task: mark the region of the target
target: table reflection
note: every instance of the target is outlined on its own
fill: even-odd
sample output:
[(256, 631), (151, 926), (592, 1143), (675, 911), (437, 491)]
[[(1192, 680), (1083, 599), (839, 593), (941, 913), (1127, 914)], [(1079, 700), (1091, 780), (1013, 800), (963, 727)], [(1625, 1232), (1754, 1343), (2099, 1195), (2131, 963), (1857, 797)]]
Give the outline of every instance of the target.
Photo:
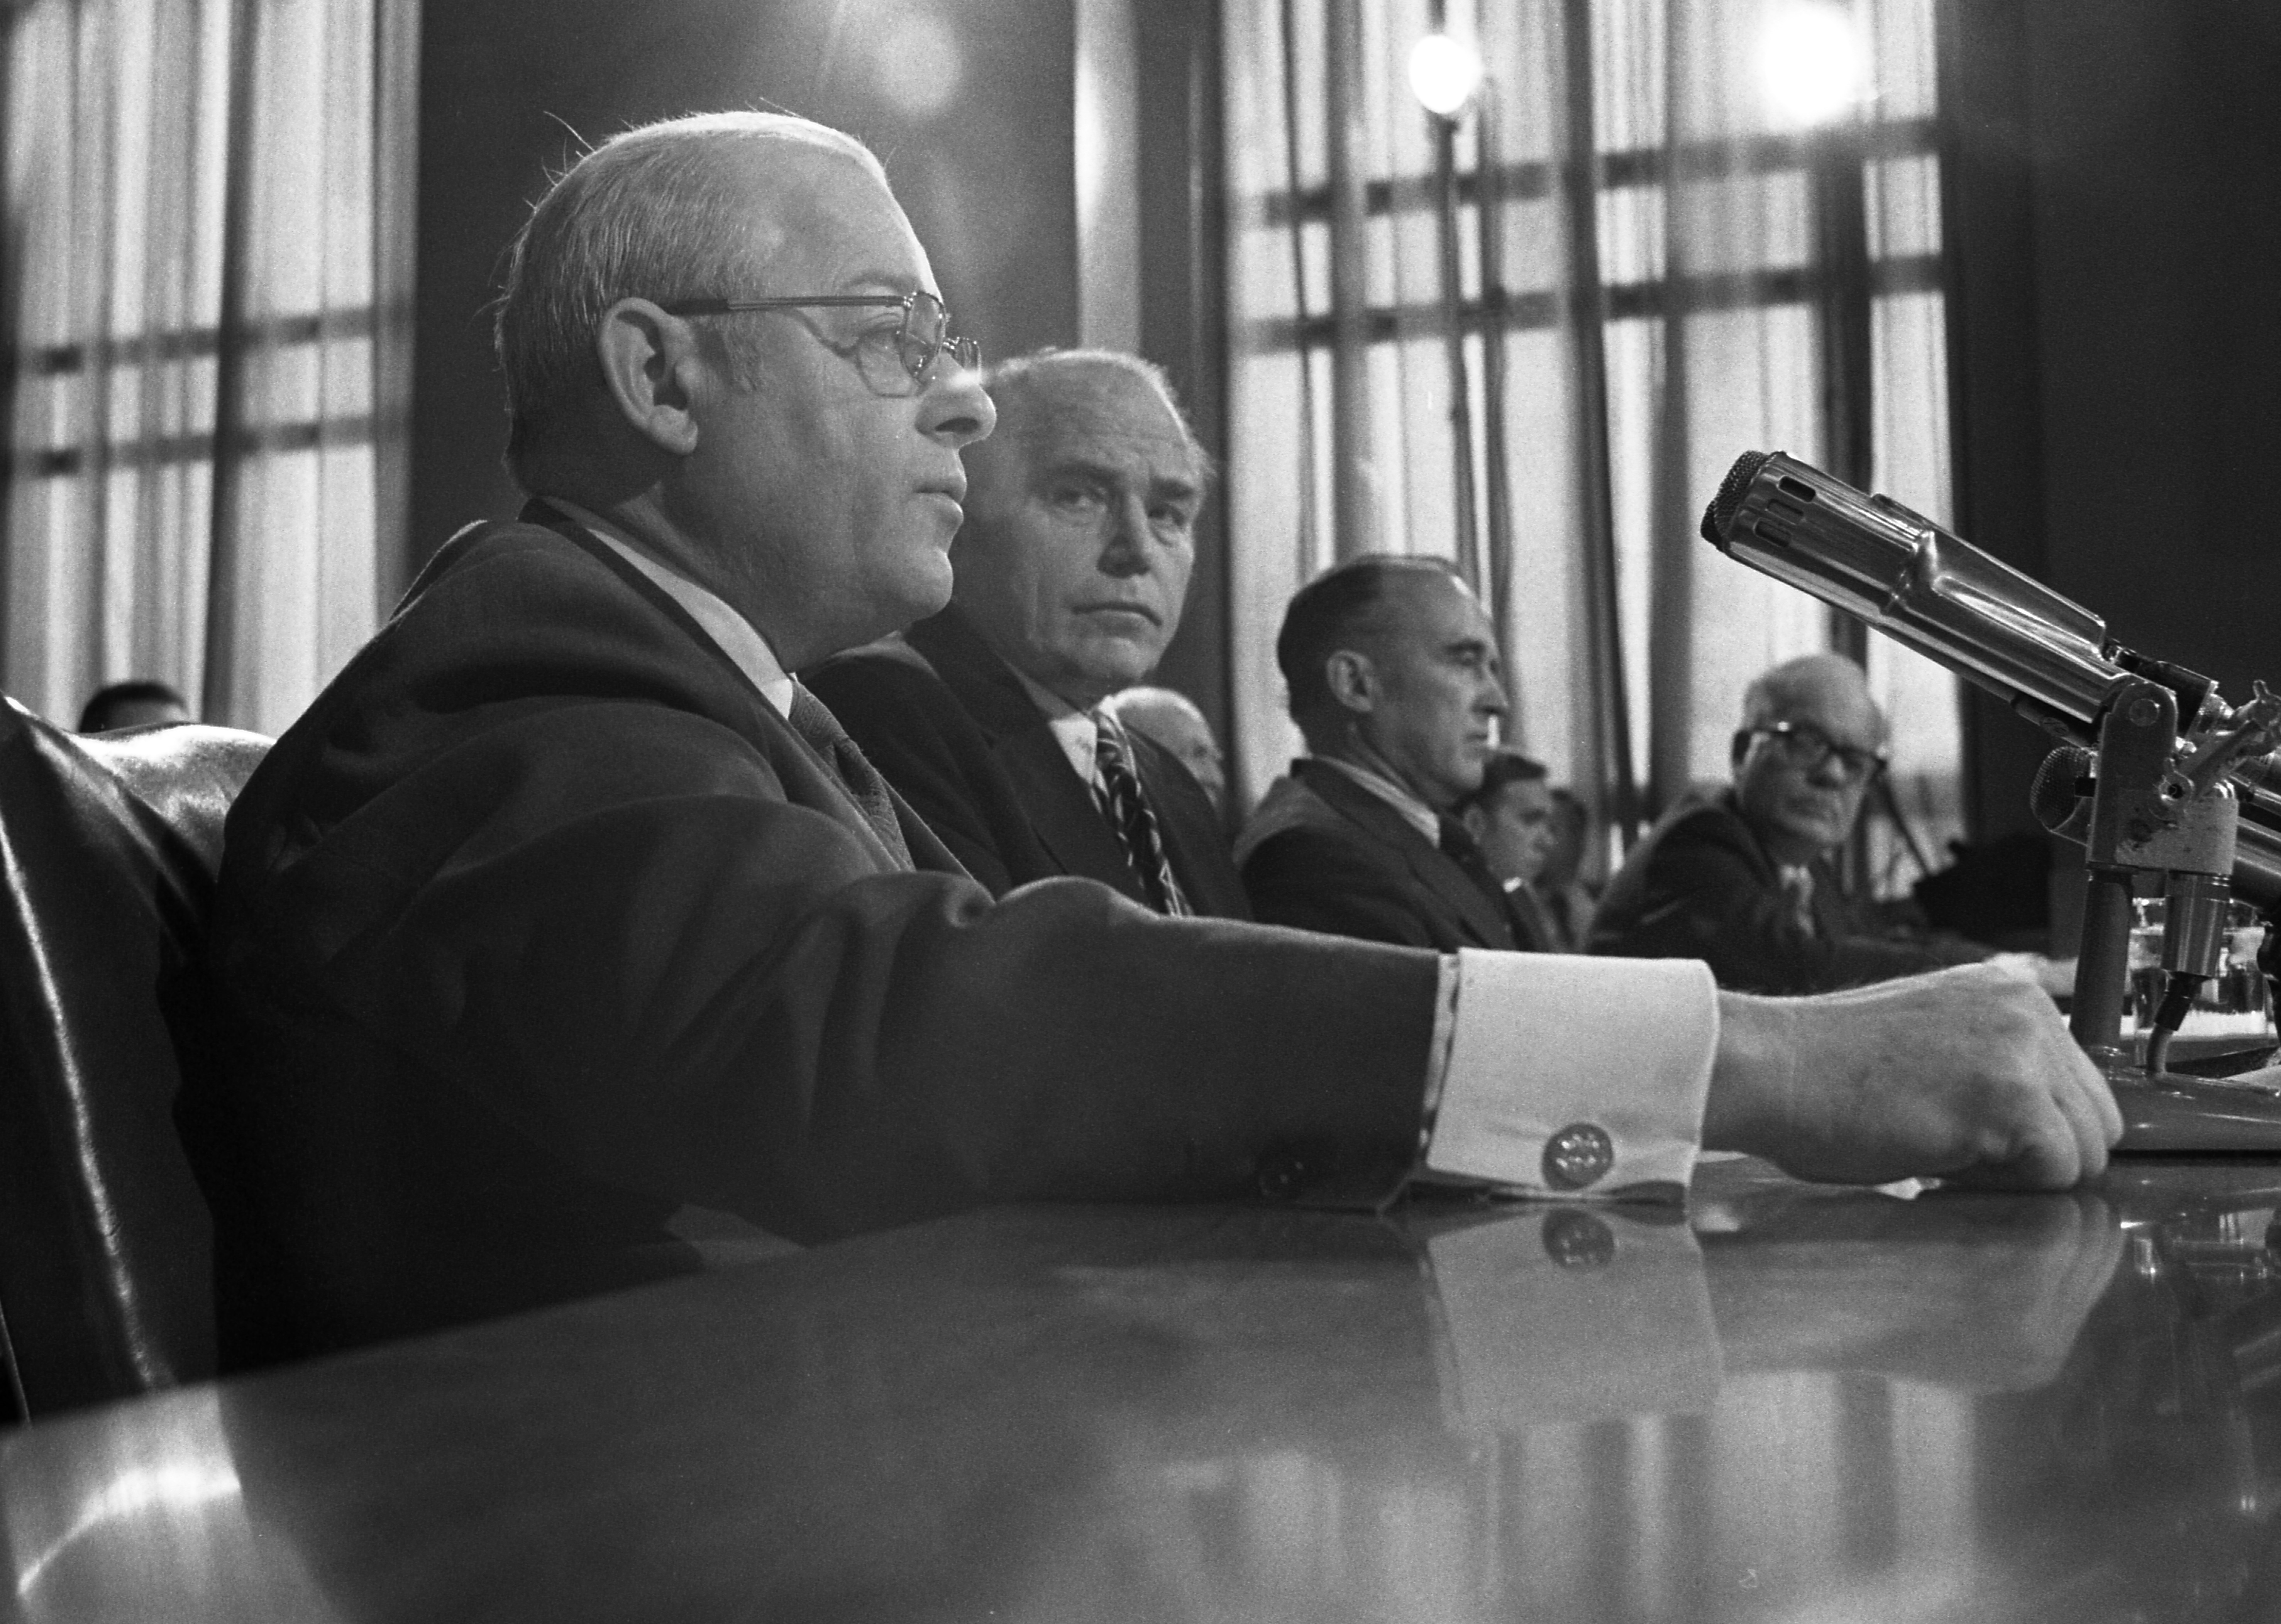
[(2270, 1170), (2133, 1165), (2096, 1192), (2047, 1197), (1880, 1195), (1798, 1186), (1751, 1165), (1707, 1169), (1686, 1222), (1654, 1209), (1408, 1206), (1388, 1218), (1256, 1210), (1014, 1210), (934, 1225), (474, 1330), (50, 1424), (0, 1440), (0, 1494), (19, 1617), (1060, 1619), (2219, 1619), (2277, 1610), (2271, 1519), (2281, 1500), (2281, 1261), (2270, 1241), (2281, 1187)]

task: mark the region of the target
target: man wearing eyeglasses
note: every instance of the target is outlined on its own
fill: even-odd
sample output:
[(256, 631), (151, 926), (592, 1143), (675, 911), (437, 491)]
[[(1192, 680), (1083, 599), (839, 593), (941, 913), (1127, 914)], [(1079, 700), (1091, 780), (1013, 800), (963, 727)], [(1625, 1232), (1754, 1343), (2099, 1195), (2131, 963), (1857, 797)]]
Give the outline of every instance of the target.
[(543, 197), (511, 253), (498, 332), (510, 406), (509, 465), (532, 499), (516, 522), (471, 526), (441, 548), (390, 621), (279, 741), (232, 811), (209, 948), (228, 1056), (218, 1090), (183, 1101), (214, 1203), (226, 1360), (233, 1364), (358, 1345), (684, 1272), (721, 1249), (820, 1241), (1003, 1201), (1384, 1200), (1419, 1163), (1546, 1192), (1675, 1192), (1701, 1144), (1757, 1151), (1810, 1177), (1875, 1180), (1941, 1172), (2047, 1187), (2097, 1172), (2121, 1126), (2110, 1094), (2053, 1018), (2000, 977), (1930, 981), (1839, 1009), (1719, 995), (1701, 966), (1428, 952), (1158, 913), (1086, 878), (1046, 878), (994, 900), (889, 788), (823, 706), (786, 675), (939, 610), (965, 487), (958, 453), (994, 426), (970, 351), (950, 338), (928, 259), (866, 148), (803, 120), (749, 112), (629, 131), (586, 156)]
[[(1994, 957), (1991, 950), (1957, 937), (1908, 931), (1891, 924), (1841, 887), (1832, 857), (1856, 825), (1868, 786), (1883, 767), (1888, 729), (1859, 665), (1826, 653), (1791, 660), (1765, 672), (1746, 689), (1742, 724), (1732, 740), (1732, 787), (1683, 798), (1627, 858), (1601, 900), (1589, 940), (1594, 953), (1639, 957), (1689, 957), (1705, 960), (1721, 986), (1764, 994), (1794, 994), (1836, 989)], [(2005, 955), (2006, 966), (2033, 974), (2042, 966), (2030, 955)], [(2049, 990), (2065, 984), (2061, 971), (2035, 976)]]

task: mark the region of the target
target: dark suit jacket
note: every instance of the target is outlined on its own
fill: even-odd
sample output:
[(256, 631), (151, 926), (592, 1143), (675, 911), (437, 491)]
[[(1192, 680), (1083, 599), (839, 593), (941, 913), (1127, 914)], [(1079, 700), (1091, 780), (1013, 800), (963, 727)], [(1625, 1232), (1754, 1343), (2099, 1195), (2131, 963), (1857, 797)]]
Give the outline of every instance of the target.
[(1388, 804), (1332, 765), (1304, 758), (1293, 763), (1291, 774), (1272, 786), (1238, 841), (1239, 867), (1257, 920), (1370, 940), (1449, 951), (1465, 947), (1513, 950), (1517, 945), (1508, 909)]
[[(1071, 875), (1096, 879), (1141, 902), (1147, 900), (1119, 842), (1018, 678), (954, 607), (898, 637), (838, 657), (803, 676), (885, 776), (973, 876), (996, 896), (1038, 878)], [(1246, 918), (1249, 910), (1217, 815), (1194, 778), (1170, 752), (1138, 731), (1127, 730), (1136, 766), (1182, 892), (1199, 914)]]
[(1844, 895), (1833, 865), (1823, 860), (1813, 863), (1813, 932), (1801, 925), (1775, 862), (1751, 830), (1728, 789), (1682, 798), (1631, 853), (1612, 879), (1595, 914), (1589, 950), (1618, 956), (1703, 958), (1722, 987), (1767, 994), (1797, 994), (1859, 985), (1985, 958), (1990, 950), (1958, 938), (1909, 932), (1887, 925), (1869, 907)]
[(1087, 881), (1046, 881), (996, 905), (913, 816), (902, 819), (920, 872), (896, 870), (822, 762), (679, 607), (568, 521), (475, 526), (446, 544), (386, 625), (279, 741), (232, 810), (210, 950), (232, 1055), (219, 1089), (185, 1107), (225, 1128), (249, 1164), (220, 1182), (226, 1357), (238, 1363), (405, 1334), (697, 1266), (667, 1226), (688, 1203), (808, 1242), (1010, 1199), (1141, 1200), (1387, 1193), (1414, 1155), (1437, 969), (1434, 958), (1209, 920), (1164, 920)]

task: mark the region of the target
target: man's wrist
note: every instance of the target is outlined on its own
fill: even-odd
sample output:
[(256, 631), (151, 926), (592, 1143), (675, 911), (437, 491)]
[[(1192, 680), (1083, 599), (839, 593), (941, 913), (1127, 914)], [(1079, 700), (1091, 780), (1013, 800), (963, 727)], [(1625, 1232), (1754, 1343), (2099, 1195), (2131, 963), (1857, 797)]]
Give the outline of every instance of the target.
[(1782, 1125), (1790, 1119), (1798, 1072), (1798, 1016), (1793, 1001), (1723, 991), (1719, 995), (1719, 1037), (1705, 1105), (1702, 1143), (1706, 1149), (1737, 1150), (1761, 1154), (1782, 1140)]

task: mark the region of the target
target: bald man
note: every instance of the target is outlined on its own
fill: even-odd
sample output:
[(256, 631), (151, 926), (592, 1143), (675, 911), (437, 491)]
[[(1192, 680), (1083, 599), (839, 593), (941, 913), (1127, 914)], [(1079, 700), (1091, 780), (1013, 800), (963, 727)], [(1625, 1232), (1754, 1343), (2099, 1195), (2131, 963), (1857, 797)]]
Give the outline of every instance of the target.
[(1224, 808), (1226, 785), (1225, 756), (1209, 721), (1199, 708), (1183, 693), (1171, 688), (1142, 684), (1121, 691), (1104, 702), (1128, 729), (1143, 733), (1169, 750), (1187, 767), (1216, 808)]
[[(1784, 995), (1830, 990), (1992, 957), (1991, 950), (1960, 938), (1898, 930), (1842, 889), (1831, 857), (1854, 828), (1871, 780), (1883, 769), (1889, 729), (1859, 666), (1839, 655), (1822, 653), (1777, 664), (1750, 684), (1731, 747), (1732, 786), (1682, 799), (1633, 852), (1610, 883), (1593, 922), (1590, 951), (1620, 956), (1703, 958), (1722, 987)], [(2004, 955), (2007, 966), (2033, 971), (2030, 955)]]
[(885, 777), (994, 896), (1043, 878), (1092, 878), (1160, 913), (1244, 918), (1249, 913), (1212, 799), (1175, 753), (1106, 700), (1152, 672), (1178, 629), (1195, 556), (1194, 530), (1210, 468), (1159, 368), (1130, 354), (1083, 350), (1042, 352), (994, 367), (986, 382), (1000, 414), (996, 435), (967, 449), (967, 516), (950, 553), (955, 583), (949, 607), (903, 634), (831, 661), (806, 677)]

